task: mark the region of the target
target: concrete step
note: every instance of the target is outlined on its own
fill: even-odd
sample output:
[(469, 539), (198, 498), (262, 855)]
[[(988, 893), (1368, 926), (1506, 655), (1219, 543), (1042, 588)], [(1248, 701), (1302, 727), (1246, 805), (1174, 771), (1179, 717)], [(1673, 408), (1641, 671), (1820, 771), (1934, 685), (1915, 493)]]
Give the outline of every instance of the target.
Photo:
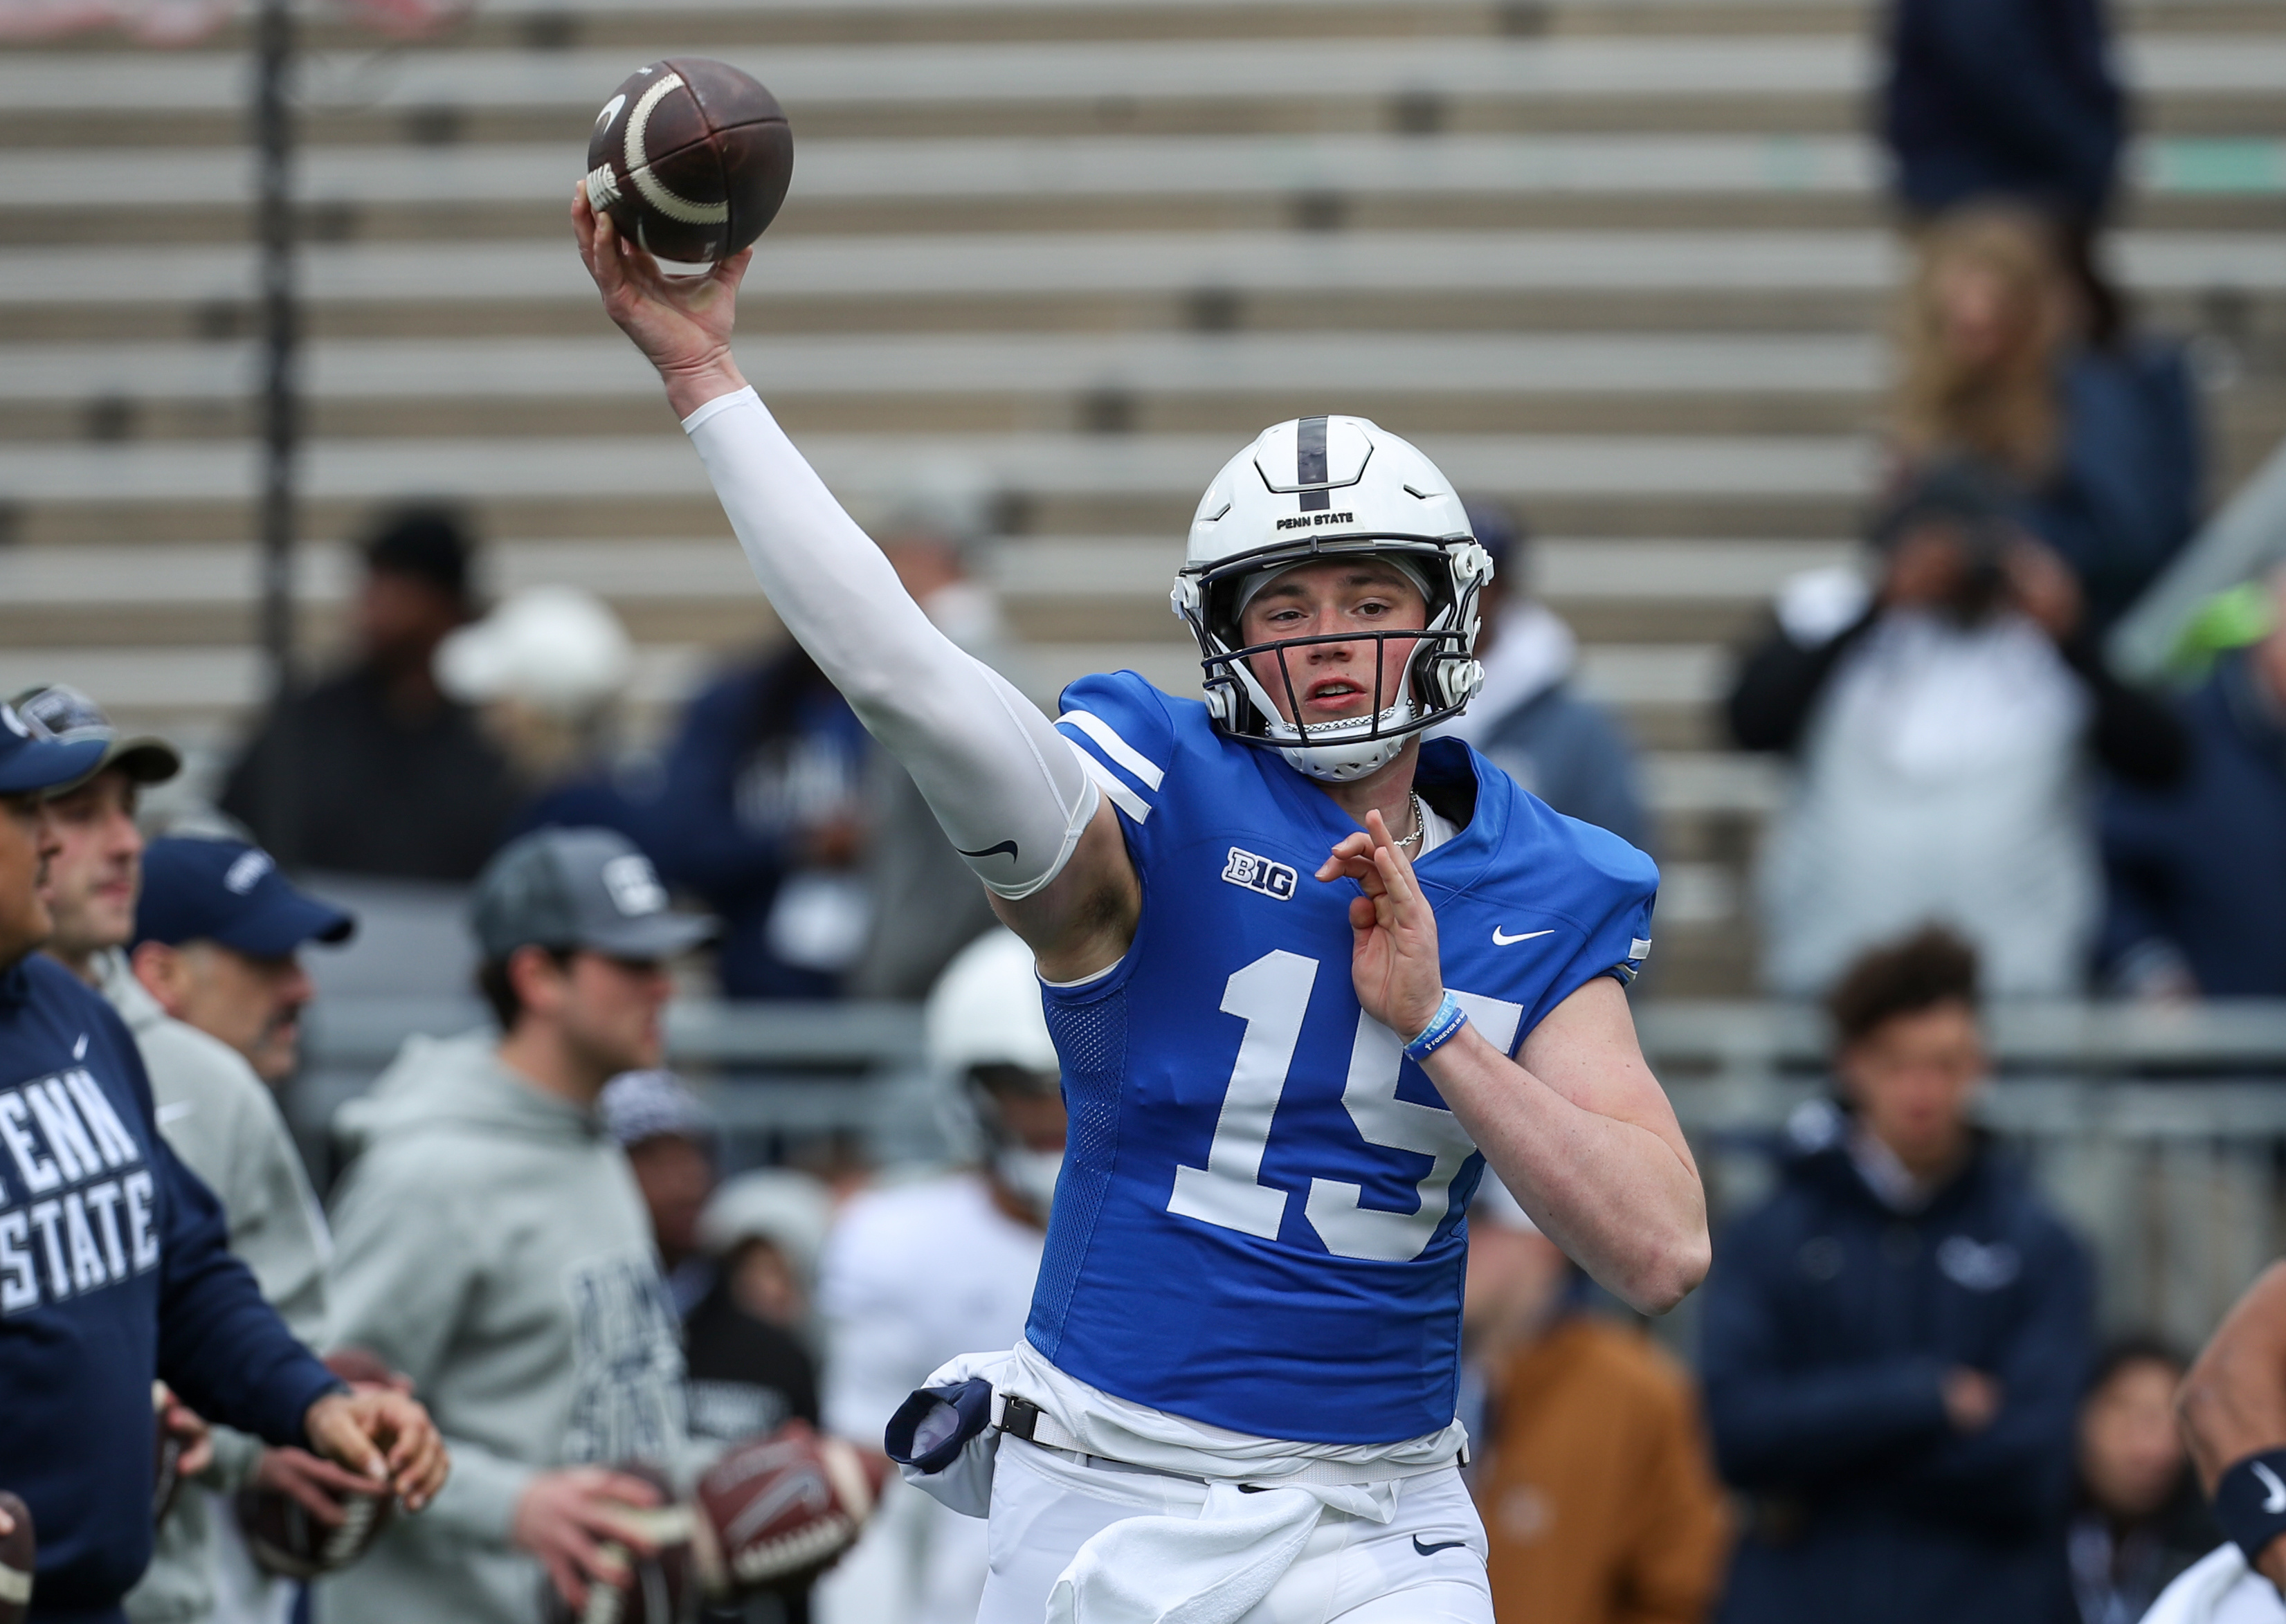
[[(1860, 98), (1876, 83), (1880, 51), (1865, 35), (1673, 36), (1646, 37), (1280, 39), (1222, 41), (1205, 50), (1191, 39), (1101, 43), (1029, 40), (1002, 43), (765, 47), (742, 43), (692, 45), (688, 53), (731, 59), (771, 85), (796, 122), (825, 107), (1092, 103), (1102, 99), (1201, 103), (1238, 99), (1310, 106), (1488, 98), (1541, 100), (1679, 97), (1699, 101)], [(548, 51), (412, 48), (319, 59), (305, 66), (300, 93), (309, 107), (559, 109), (587, 117), (636, 63), (624, 49)], [(0, 56), (0, 102), (15, 113), (235, 111), (244, 102), (246, 64), (239, 53), (192, 50), (169, 55), (25, 50)], [(2271, 99), (2286, 75), (2286, 35), (2151, 33), (2122, 40), (2124, 75), (2143, 96)]]
[[(1399, 388), (1458, 395), (1864, 395), (1887, 384), (1887, 348), (1872, 335), (1399, 334), (1328, 332), (1300, 334), (765, 335), (737, 345), (740, 365), (776, 398), (812, 393), (867, 396), (1068, 393), (1104, 390), (1197, 395), (1318, 390), (1349, 393)], [(313, 400), (631, 397), (653, 405), (660, 393), (656, 374), (628, 343), (616, 335), (587, 339), (463, 341), (326, 340), (310, 346), (303, 361), (303, 387)], [(242, 398), (259, 382), (262, 352), (249, 341), (215, 344), (0, 344), (0, 402), (69, 403), (103, 396), (214, 403)]]
[[(771, 239), (931, 232), (1364, 230), (1849, 228), (1882, 224), (1881, 161), (1870, 144), (1851, 137), (1750, 136), (1187, 137), (1066, 139), (821, 141), (804, 146), (800, 183)], [(524, 236), (561, 240), (568, 170), (565, 144), (521, 142), (430, 149), (404, 145), (311, 148), (296, 169), (302, 233), (317, 240), (414, 238), (461, 242)], [(71, 147), (22, 152), (0, 177), (0, 241), (18, 243), (244, 241), (253, 230), (251, 154), (228, 147)], [(2161, 138), (2136, 149), (2125, 217), (2147, 229), (2267, 230), (2286, 188), (2286, 139)]]
[[(1857, 136), (1447, 136), (1426, 138), (1380, 134), (1326, 134), (1297, 138), (1237, 136), (1088, 138), (1084, 139), (824, 140), (802, 146), (796, 200), (808, 206), (855, 201), (1123, 199), (1452, 193), (1478, 201), (1509, 194), (1652, 199), (1663, 205), (1696, 195), (1868, 198), (1885, 185), (1886, 162), (1875, 143)], [(313, 146), (295, 169), (296, 196), (307, 205), (564, 203), (579, 164), (559, 143), (496, 143), (437, 149), (409, 145)], [(0, 176), (0, 211), (43, 209), (94, 215), (130, 209), (204, 209), (248, 203), (256, 185), (252, 154), (238, 143), (206, 148), (73, 147), (20, 152)], [(2137, 194), (2274, 197), (2286, 192), (2286, 139), (2259, 135), (2233, 141), (2165, 137), (2138, 142), (2126, 159), (2127, 186)]]
[[(1450, 294), (1624, 292), (1662, 295), (1880, 294), (1896, 285), (1904, 252), (1886, 232), (1801, 232), (1112, 233), (765, 239), (750, 277), (750, 304), (777, 297), (896, 299), (1154, 294), (1398, 294), (1427, 300)], [(311, 302), (502, 305), (555, 299), (593, 307), (594, 291), (568, 240), (462, 244), (445, 253), (430, 244), (311, 244), (302, 256), (303, 284)], [(246, 301), (255, 290), (253, 250), (240, 246), (191, 245), (169, 248), (40, 247), (0, 248), (0, 307), (198, 305)], [(2115, 259), (2130, 288), (2156, 292), (2286, 294), (2286, 232), (2124, 233), (2117, 240)]]

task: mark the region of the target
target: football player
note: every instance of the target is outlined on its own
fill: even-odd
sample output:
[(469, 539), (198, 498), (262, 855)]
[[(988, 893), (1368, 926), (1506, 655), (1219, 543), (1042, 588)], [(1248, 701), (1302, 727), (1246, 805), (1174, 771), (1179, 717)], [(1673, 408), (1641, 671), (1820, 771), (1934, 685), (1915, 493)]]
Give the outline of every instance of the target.
[[(1413, 446), (1360, 418), (1312, 417), (1274, 426), (1222, 469), (1199, 507), (1174, 600), (1202, 648), (1206, 701), (1170, 698), (1129, 672), (1075, 682), (1055, 723), (935, 630), (744, 381), (729, 345), (745, 253), (677, 281), (590, 210), (579, 193), (573, 224), (607, 311), (655, 365), (776, 611), (911, 777), (1037, 962), (1070, 1112), (1069, 1139), (1025, 1338), (1014, 1351), (939, 1370), (922, 1428), (907, 1427), (909, 1477), (991, 1518), (983, 1624), (1158, 1619), (1202, 1596), (1216, 1618), (1492, 1620), (1482, 1531), (1455, 1467), (1466, 1438), (1454, 1420), (1466, 1206), (1486, 1161), (1565, 1253), (1639, 1310), (1664, 1312), (1698, 1283), (1710, 1257), (1702, 1189), (1674, 1114), (1641, 1056), (1621, 989), (1647, 951), (1656, 869), (1618, 838), (1557, 816), (1463, 745), (1418, 740), (1475, 690), (1476, 597), (1490, 569), (1450, 483)], [(980, 1389), (997, 1431), (978, 1431)]]

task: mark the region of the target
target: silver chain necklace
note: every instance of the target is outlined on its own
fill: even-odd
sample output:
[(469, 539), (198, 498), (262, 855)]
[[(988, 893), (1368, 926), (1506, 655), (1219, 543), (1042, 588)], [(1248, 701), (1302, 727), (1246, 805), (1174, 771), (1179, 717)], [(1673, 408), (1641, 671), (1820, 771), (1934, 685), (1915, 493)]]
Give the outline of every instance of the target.
[(1399, 848), (1414, 847), (1420, 844), (1425, 832), (1425, 810), (1417, 792), (1407, 792), (1415, 825), (1412, 834), (1392, 842)]

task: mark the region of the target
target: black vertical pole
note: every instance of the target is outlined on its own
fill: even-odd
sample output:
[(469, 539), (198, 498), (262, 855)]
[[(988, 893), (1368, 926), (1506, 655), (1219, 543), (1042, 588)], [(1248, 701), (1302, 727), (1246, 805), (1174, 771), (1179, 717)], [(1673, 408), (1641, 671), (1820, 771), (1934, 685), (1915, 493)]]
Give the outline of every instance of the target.
[(288, 94), (293, 48), (292, 0), (261, 0), (258, 14), (256, 135), (258, 171), (258, 221), (264, 363), (264, 469), (260, 513), (262, 565), (261, 629), (272, 701), (282, 701), (290, 693), (294, 672), (293, 568), (296, 540), (295, 465), (298, 431), (295, 368), (296, 341), (294, 224), (290, 168), (294, 131)]
[(261, 585), (260, 624), (273, 724), (266, 768), (256, 779), (257, 834), (284, 863), (297, 863), (298, 753), (289, 737), (295, 679), (294, 570), (296, 524), (295, 477), (299, 424), (296, 373), (296, 332), (295, 224), (290, 169), (294, 131), (288, 97), (294, 44), (292, 0), (260, 0), (256, 23), (256, 83), (254, 130), (258, 172), (258, 228), (264, 367), (263, 406), (264, 473), (260, 507)]

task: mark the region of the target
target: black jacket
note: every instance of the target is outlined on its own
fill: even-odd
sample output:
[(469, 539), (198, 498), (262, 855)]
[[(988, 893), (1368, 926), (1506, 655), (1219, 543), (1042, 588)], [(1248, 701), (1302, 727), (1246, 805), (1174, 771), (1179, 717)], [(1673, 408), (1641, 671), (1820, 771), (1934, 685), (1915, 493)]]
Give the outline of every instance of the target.
[(228, 1250), (225, 1214), (209, 1188), (177, 1161), (155, 1127), (151, 1091), (134, 1040), (106, 1002), (51, 960), (37, 955), (0, 974), (0, 1486), (21, 1495), (33, 1513), (38, 1544), (35, 1618), (84, 1612), (105, 1619), (146, 1568), (152, 1552), (154, 1441), (152, 1382), (162, 1378), (199, 1414), (279, 1443), (307, 1447), (301, 1417), (337, 1381), (287, 1331), (244, 1265)]
[[(1719, 1250), (1705, 1297), (1703, 1363), (1708, 1415), (1721, 1473), (1756, 1506), (1737, 1555), (1722, 1618), (1755, 1623), (2010, 1624), (2041, 1616), (2053, 1583), (2053, 1550), (2070, 1480), (2074, 1420), (2091, 1346), (2092, 1285), (2086, 1257), (2009, 1159), (1987, 1145), (1918, 1213), (1898, 1214), (1872, 1194), (1836, 1137), (1790, 1162), (1778, 1193), (1731, 1227)], [(1996, 1420), (1967, 1436), (1948, 1424), (1941, 1384), (1956, 1366), (1993, 1376), (2005, 1395)]]

